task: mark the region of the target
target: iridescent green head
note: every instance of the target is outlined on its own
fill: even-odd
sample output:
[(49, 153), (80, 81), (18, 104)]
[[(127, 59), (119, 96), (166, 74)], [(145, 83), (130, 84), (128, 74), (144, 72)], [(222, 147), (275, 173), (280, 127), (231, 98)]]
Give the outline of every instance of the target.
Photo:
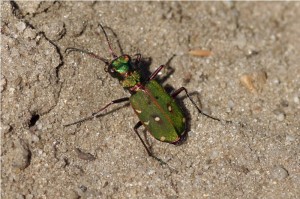
[(120, 74), (123, 74), (129, 72), (131, 69), (131, 59), (129, 55), (123, 55), (118, 57), (112, 61), (109, 68), (110, 72), (116, 72)]
[(122, 55), (116, 58), (109, 64), (108, 71), (112, 76), (118, 78), (120, 82), (124, 88), (130, 88), (134, 86), (140, 82), (140, 78), (141, 78), (140, 74), (136, 71), (134, 69), (131, 62), (131, 58), (130, 56), (125, 54), (126, 55)]

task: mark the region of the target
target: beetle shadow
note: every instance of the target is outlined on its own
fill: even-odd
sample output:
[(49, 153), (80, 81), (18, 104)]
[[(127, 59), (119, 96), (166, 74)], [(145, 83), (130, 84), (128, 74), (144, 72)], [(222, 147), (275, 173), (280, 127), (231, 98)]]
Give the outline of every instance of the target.
[[(134, 65), (135, 69), (139, 71), (141, 75), (142, 81), (143, 82), (145, 82), (147, 79), (151, 74), (150, 70), (150, 66), (152, 63), (152, 58), (150, 57), (146, 57), (144, 58), (142, 57), (138, 64), (136, 64)], [(134, 59), (133, 61), (135, 61)]]

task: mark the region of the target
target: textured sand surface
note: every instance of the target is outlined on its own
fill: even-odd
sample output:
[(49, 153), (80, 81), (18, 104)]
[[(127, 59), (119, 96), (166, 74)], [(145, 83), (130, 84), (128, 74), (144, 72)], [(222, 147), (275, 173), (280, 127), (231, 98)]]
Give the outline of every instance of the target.
[[(300, 171), (299, 167), (300, 81), (300, 2), (263, 3), (209, 2), (62, 2), (2, 2), (1, 13), (1, 150), (1, 198), (187, 198), (299, 198)], [(116, 79), (111, 78), (104, 70), (104, 63), (80, 53), (72, 53), (68, 55), (64, 52), (67, 47), (75, 47), (88, 50), (110, 59), (104, 35), (98, 26), (99, 22), (104, 25), (116, 52), (120, 54), (120, 46), (123, 52), (131, 55), (140, 52), (145, 59), (143, 70), (148, 74), (171, 59), (169, 66), (159, 77), (163, 85), (175, 89), (184, 86), (192, 93), (192, 97), (208, 113), (216, 117), (234, 121), (230, 126), (201, 116), (184, 95), (180, 95), (186, 113), (189, 117), (189, 137), (183, 145), (175, 146), (154, 140), (149, 134), (144, 132), (148, 144), (156, 155), (167, 162), (169, 166), (162, 166), (155, 160), (149, 157), (133, 131), (133, 127), (138, 120), (128, 104), (115, 105), (107, 109), (102, 117), (77, 125), (66, 127), (62, 125), (86, 116), (114, 99), (129, 96), (121, 87)], [(213, 54), (205, 58), (189, 55), (188, 51), (196, 49), (210, 50)]]

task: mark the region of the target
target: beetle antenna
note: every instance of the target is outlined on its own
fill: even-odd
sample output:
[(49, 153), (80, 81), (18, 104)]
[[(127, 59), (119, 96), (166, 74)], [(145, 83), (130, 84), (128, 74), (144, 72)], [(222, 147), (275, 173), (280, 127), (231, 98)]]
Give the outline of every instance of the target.
[(109, 49), (111, 54), (114, 59), (118, 57), (116, 53), (112, 50), (112, 47), (107, 35), (107, 34), (104, 28), (100, 23), (99, 25), (103, 31), (107, 42), (108, 43)]
[(110, 63), (108, 60), (93, 53), (85, 50), (75, 48), (69, 47), (71, 48), (66, 48), (65, 53), (68, 53), (76, 51), (79, 52), (86, 54), (92, 57), (102, 61), (103, 62), (107, 65), (111, 64)]

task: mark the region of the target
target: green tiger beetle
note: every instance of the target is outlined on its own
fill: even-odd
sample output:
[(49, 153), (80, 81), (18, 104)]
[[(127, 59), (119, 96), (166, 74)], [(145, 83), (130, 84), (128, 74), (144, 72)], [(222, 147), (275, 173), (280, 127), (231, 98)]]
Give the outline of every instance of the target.
[[(186, 118), (180, 106), (176, 103), (175, 99), (177, 95), (184, 91), (186, 96), (201, 114), (209, 118), (220, 122), (221, 120), (205, 113), (197, 106), (190, 96), (186, 88), (182, 87), (170, 94), (168, 94), (162, 86), (158, 82), (154, 80), (157, 75), (166, 66), (164, 65), (159, 66), (147, 79), (143, 80), (139, 71), (136, 67), (141, 60), (141, 54), (135, 54), (136, 58), (134, 62), (130, 55), (125, 54), (118, 56), (113, 50), (104, 27), (100, 23), (100, 26), (104, 34), (112, 57), (112, 62), (91, 52), (85, 50), (74, 48), (67, 48), (65, 52), (77, 51), (86, 54), (102, 61), (108, 67), (104, 70), (109, 73), (112, 77), (117, 78), (124, 89), (129, 91), (131, 96), (118, 99), (112, 101), (97, 111), (93, 113), (88, 117), (79, 120), (65, 125), (63, 126), (68, 126), (80, 123), (87, 120), (92, 119), (100, 115), (101, 112), (111, 105), (129, 101), (134, 111), (140, 120), (133, 128), (138, 137), (149, 155), (163, 164), (167, 164), (166, 163), (154, 155), (144, 142), (137, 129), (143, 125), (148, 132), (157, 140), (173, 144), (179, 144), (185, 139), (187, 132)], [(228, 123), (232, 121), (224, 121)]]

